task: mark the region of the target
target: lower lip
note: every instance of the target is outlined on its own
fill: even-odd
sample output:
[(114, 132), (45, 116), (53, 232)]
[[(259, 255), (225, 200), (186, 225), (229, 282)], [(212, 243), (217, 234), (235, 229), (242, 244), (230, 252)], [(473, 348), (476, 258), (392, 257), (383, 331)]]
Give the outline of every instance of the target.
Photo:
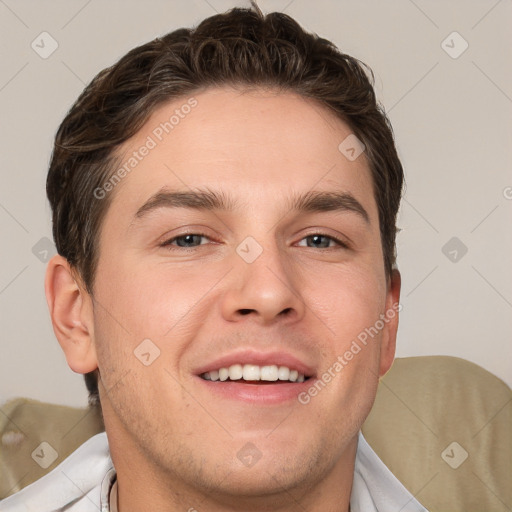
[(250, 403), (264, 404), (266, 405), (279, 404), (293, 400), (298, 400), (298, 395), (306, 390), (314, 384), (315, 379), (311, 378), (303, 382), (299, 383), (284, 382), (273, 384), (269, 383), (265, 384), (254, 384), (241, 381), (210, 381), (197, 377), (202, 384), (210, 392), (224, 398)]

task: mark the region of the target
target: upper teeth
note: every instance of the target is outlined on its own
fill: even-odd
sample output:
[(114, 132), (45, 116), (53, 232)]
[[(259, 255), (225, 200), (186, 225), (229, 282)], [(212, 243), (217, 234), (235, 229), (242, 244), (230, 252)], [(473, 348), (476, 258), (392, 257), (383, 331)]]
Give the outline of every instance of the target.
[(305, 375), (300, 373), (296, 370), (291, 370), (285, 366), (270, 365), (266, 366), (261, 366), (250, 364), (240, 365), (242, 364), (235, 364), (227, 368), (225, 367), (202, 374), (202, 377), (207, 380), (218, 381), (216, 380), (225, 381), (229, 378), (231, 380), (239, 380), (241, 379), (253, 381), (280, 381), (303, 382), (305, 379)]

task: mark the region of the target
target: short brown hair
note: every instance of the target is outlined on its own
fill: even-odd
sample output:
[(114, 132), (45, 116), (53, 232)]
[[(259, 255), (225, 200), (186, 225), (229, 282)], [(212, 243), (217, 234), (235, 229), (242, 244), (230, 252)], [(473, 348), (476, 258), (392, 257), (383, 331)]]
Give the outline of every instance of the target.
[[(101, 225), (111, 200), (112, 193), (99, 200), (94, 191), (110, 179), (119, 163), (114, 150), (138, 131), (153, 111), (161, 104), (206, 88), (227, 85), (244, 87), (265, 86), (290, 91), (314, 100), (327, 107), (347, 124), (364, 145), (371, 172), (378, 211), (385, 269), (388, 277), (395, 262), (396, 217), (400, 202), (403, 180), (403, 170), (395, 147), (392, 129), (386, 114), (376, 100), (372, 70), (357, 59), (343, 53), (331, 42), (305, 31), (290, 16), (277, 12), (264, 15), (258, 10), (235, 8), (225, 13), (209, 17), (192, 29), (179, 29), (133, 49), (112, 66), (101, 71), (85, 89), (71, 108), (57, 131), (47, 179), (47, 195), (53, 211), (53, 235), (58, 251), (78, 273), (88, 291), (92, 295), (98, 256), (98, 242)], [(98, 370), (85, 375), (91, 405), (99, 405)]]

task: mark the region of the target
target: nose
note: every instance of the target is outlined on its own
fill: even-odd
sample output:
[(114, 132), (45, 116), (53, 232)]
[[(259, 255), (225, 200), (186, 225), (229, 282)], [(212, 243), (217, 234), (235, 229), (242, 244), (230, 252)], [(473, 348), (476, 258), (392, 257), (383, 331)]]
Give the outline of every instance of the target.
[(251, 262), (247, 262), (237, 253), (233, 254), (234, 268), (229, 274), (229, 281), (222, 296), (222, 303), (221, 308), (223, 317), (228, 321), (240, 321), (247, 317), (262, 325), (269, 325), (276, 322), (298, 322), (305, 314), (305, 305), (299, 285), (300, 277), (281, 249), (274, 244), (270, 247), (268, 243), (257, 259)]

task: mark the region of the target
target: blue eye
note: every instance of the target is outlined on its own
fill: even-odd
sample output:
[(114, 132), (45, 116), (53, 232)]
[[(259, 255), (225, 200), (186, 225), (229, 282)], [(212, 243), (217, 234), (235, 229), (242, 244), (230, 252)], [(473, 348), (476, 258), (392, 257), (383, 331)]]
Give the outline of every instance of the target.
[[(308, 242), (306, 247), (317, 248), (333, 248), (328, 244), (332, 241), (337, 245), (347, 249), (347, 245), (340, 240), (334, 237), (319, 233), (309, 235), (301, 240), (308, 240), (312, 242), (311, 246)], [(322, 239), (326, 240), (327, 243), (323, 242)]]
[[(187, 233), (172, 238), (162, 243), (161, 246), (173, 249), (193, 249), (203, 244), (201, 243), (201, 239), (211, 239), (207, 236), (200, 233)], [(327, 249), (331, 249), (337, 246), (343, 248), (348, 248), (347, 244), (336, 238), (331, 236), (319, 233), (314, 233), (303, 238), (300, 242), (306, 240), (306, 247), (310, 248)], [(332, 241), (335, 245), (330, 245)]]
[[(191, 248), (196, 247), (203, 244), (200, 243), (201, 238), (208, 238), (207, 236), (199, 233), (190, 233), (188, 234), (183, 234), (168, 240), (161, 245), (164, 246), (169, 246), (185, 248)], [(195, 245), (188, 245), (190, 244), (194, 244), (194, 242), (200, 242)], [(178, 242), (175, 245), (174, 242)]]

